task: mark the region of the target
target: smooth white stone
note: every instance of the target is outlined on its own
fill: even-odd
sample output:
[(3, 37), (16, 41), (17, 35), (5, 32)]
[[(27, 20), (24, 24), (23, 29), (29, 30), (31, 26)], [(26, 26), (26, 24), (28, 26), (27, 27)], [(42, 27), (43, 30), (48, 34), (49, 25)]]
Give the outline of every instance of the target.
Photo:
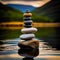
[(30, 20), (28, 21), (23, 21), (26, 23), (31, 22), (32, 23), (34, 21)]
[(23, 34), (19, 37), (24, 40), (26, 39), (30, 39), (35, 37), (35, 35), (33, 34)]
[(24, 33), (33, 33), (37, 31), (37, 29), (32, 27), (33, 28), (25, 28), (21, 29), (21, 32)]

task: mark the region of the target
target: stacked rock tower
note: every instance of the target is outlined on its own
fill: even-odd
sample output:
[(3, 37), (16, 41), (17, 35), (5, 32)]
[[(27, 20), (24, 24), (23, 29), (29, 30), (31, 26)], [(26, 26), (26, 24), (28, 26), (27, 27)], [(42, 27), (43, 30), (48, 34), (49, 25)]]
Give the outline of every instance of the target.
[(19, 42), (18, 45), (21, 49), (29, 49), (27, 48), (32, 49), (30, 48), (34, 49), (38, 49), (39, 47), (39, 41), (35, 39), (34, 31), (35, 32), (38, 30), (36, 28), (32, 27), (32, 24), (33, 22), (31, 18), (32, 15), (29, 10), (25, 10), (27, 11), (23, 14), (24, 19), (23, 17), (24, 23), (24, 27), (25, 28), (21, 29), (22, 34), (23, 33), (20, 37), (21, 40), (23, 40)]

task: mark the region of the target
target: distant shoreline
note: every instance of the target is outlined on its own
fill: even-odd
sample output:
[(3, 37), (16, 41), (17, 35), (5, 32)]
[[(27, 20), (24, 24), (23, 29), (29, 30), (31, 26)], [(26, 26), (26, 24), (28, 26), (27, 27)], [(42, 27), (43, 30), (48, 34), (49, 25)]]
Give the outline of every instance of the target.
[[(19, 29), (23, 28), (23, 26), (24, 22), (2, 22), (4, 23), (0, 23), (0, 28), (5, 29), (9, 29), (7, 28), (12, 29)], [(60, 23), (39, 23), (35, 22), (31, 25), (33, 25), (33, 27), (60, 27)]]

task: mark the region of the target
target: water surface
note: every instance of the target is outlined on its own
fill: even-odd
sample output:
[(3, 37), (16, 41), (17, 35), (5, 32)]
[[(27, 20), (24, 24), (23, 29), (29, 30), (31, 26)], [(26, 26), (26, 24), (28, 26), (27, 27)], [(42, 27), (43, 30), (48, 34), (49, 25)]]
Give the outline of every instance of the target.
[[(38, 28), (38, 30), (35, 34), (37, 39), (40, 41), (39, 48), (39, 55), (33, 59), (31, 60), (54, 60), (52, 59), (57, 60), (58, 59), (59, 60), (60, 58), (59, 59), (60, 54), (59, 45), (59, 38), (60, 40), (59, 35), (60, 37), (59, 33), (60, 29), (59, 27), (55, 28), (52, 28), (49, 27), (45, 28)], [(10, 59), (19, 60), (24, 60), (24, 59), (26, 60), (27, 59), (26, 58), (23, 58), (25, 57), (19, 55), (18, 52), (19, 47), (18, 46), (18, 42), (21, 41), (19, 37), (22, 33), (21, 34), (20, 29), (15, 29), (17, 30), (11, 29), (13, 30), (10, 29), (6, 30), (8, 29), (3, 30), (5, 29), (0, 29), (0, 33), (1, 31), (0, 36), (0, 59), (3, 60), (12, 60)], [(27, 60), (28, 60), (30, 59), (28, 57)]]

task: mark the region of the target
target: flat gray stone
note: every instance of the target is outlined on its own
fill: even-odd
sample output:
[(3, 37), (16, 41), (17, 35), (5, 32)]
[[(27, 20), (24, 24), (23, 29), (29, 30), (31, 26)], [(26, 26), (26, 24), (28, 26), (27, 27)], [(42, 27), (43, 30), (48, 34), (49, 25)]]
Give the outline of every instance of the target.
[(24, 33), (34, 33), (38, 30), (37, 29), (32, 27), (30, 28), (25, 28), (21, 29), (21, 32)]
[(33, 34), (22, 34), (20, 37), (20, 39), (24, 40), (28, 40), (29, 38), (29, 40), (35, 37), (35, 35)]
[(28, 21), (24, 21), (24, 23), (28, 23), (28, 22), (32, 23), (34, 21), (30, 20)]

